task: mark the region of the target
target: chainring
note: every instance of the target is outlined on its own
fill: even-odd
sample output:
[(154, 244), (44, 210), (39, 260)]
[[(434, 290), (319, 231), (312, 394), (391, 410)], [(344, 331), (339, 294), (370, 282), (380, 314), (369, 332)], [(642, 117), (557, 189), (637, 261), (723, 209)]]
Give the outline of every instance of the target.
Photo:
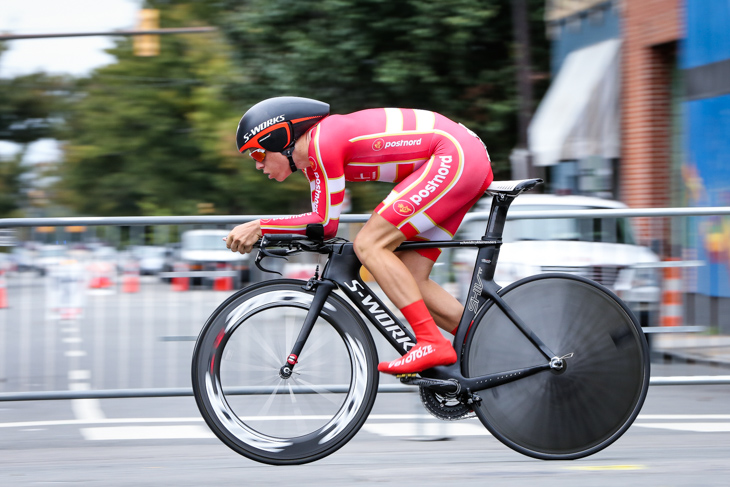
[(424, 406), (429, 412), (432, 415), (440, 420), (453, 421), (471, 418), (476, 416), (471, 406), (463, 403), (454, 395), (438, 393), (428, 388), (421, 386), (419, 389), (420, 397)]

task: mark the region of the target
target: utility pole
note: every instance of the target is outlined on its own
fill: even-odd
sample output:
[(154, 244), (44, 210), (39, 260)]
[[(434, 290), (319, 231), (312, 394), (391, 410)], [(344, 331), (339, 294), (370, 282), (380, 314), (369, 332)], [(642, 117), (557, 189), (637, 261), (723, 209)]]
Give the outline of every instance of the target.
[(535, 177), (535, 172), (532, 166), (532, 159), (528, 151), (527, 130), (532, 114), (533, 93), (531, 80), (530, 41), (528, 25), (528, 17), (526, 0), (512, 0), (512, 15), (517, 65), (518, 107), (518, 143), (511, 156), (513, 171), (513, 178), (528, 178)]

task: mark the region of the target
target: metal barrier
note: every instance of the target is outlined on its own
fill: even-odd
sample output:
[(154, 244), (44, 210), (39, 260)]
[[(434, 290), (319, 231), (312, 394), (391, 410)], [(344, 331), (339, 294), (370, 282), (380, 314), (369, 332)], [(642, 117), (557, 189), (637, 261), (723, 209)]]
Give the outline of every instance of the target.
[[(176, 271), (172, 269), (150, 276), (143, 276), (117, 256), (113, 270), (100, 271), (93, 253), (75, 255), (72, 242), (68, 240), (59, 247), (72, 252), (50, 258), (55, 260), (46, 267), (22, 268), (19, 262), (12, 263), (9, 269), (0, 267), (0, 401), (129, 397), (189, 396), (189, 368), (193, 342), (209, 314), (233, 291), (176, 286), (175, 279), (192, 277), (217, 278), (231, 277), (234, 273), (230, 269)], [(0, 219), (0, 229), (15, 229), (16, 236), (3, 231), (7, 241), (20, 246), (29, 239), (61, 234), (60, 227), (85, 228), (98, 240), (114, 240), (114, 246), (146, 242), (168, 243), (185, 230), (200, 226), (229, 226), (265, 217), (261, 215), (220, 216)], [(594, 218), (677, 217), (730, 215), (730, 207), (686, 208), (609, 210), (527, 211), (508, 215), (508, 220), (559, 218)], [(728, 384), (729, 376), (698, 378), (652, 378), (652, 385), (707, 384)], [(646, 327), (645, 331), (657, 335), (680, 334), (702, 330), (705, 326), (694, 323), (678, 327)], [(366, 222), (370, 215), (341, 215), (341, 235), (352, 240), (357, 228), (347, 225)], [(405, 392), (413, 389), (384, 376), (381, 392)], [(317, 262), (295, 260), (289, 269), (306, 274)], [(694, 261), (681, 261), (676, 263), (658, 262), (653, 267), (700, 265)], [(488, 218), (486, 212), (473, 212), (466, 216), (465, 223)], [(37, 234), (37, 228), (53, 228), (55, 233)], [(375, 336), (379, 347), (385, 343)]]

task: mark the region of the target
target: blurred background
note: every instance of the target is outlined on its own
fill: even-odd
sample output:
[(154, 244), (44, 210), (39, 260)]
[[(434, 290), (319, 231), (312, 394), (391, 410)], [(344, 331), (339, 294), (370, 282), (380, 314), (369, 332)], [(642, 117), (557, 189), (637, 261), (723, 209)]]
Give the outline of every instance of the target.
[[(327, 101), (335, 114), (386, 105), (434, 110), (468, 126), (488, 144), (496, 179), (545, 178), (542, 194), (520, 197), (512, 212), (546, 210), (714, 207), (730, 205), (730, 170), (725, 162), (730, 146), (730, 5), (725, 1), (641, 0), (358, 0), (245, 0), (118, 0), (96, 1), (3, 0), (0, 16), (0, 186), (0, 322), (42, 327), (60, 320), (80, 320), (92, 326), (102, 318), (115, 335), (114, 347), (128, 348), (136, 326), (153, 323), (163, 329), (148, 333), (175, 348), (172, 370), (187, 362), (194, 337), (209, 313), (233, 290), (264, 277), (244, 257), (234, 256), (217, 243), (231, 225), (64, 225), (60, 220), (47, 225), (13, 226), (13, 218), (288, 214), (309, 211), (308, 186), (303, 177), (293, 177), (273, 185), (234, 149), (238, 118), (254, 103), (271, 96), (298, 95)], [(712, 216), (522, 220), (509, 223), (497, 280), (504, 284), (537, 272), (560, 271), (588, 276), (605, 284), (629, 302), (645, 326), (689, 326), (708, 334), (730, 335), (730, 218), (720, 212)], [(34, 349), (33, 340), (41, 340), (48, 354), (38, 378), (29, 368), (0, 383), (2, 391), (62, 388), (52, 377), (57, 356), (53, 338), (8, 328), (0, 337), (7, 352), (0, 372), (14, 371), (14, 352)], [(469, 252), (444, 252), (433, 276), (462, 300), (473, 262)], [(349, 184), (349, 213), (368, 213), (390, 190), (388, 183)], [(458, 237), (473, 238), (482, 235), (487, 198), (476, 207)], [(97, 387), (128, 387), (131, 381), (121, 365), (135, 361), (120, 350), (113, 383), (96, 374)], [(287, 276), (309, 278), (317, 262), (295, 260), (277, 268)], [(159, 379), (138, 377), (141, 385), (187, 386), (183, 368)], [(341, 227), (341, 235), (352, 239), (359, 223)], [(93, 341), (101, 346), (108, 338), (97, 326)], [(152, 348), (143, 360), (154, 361)]]

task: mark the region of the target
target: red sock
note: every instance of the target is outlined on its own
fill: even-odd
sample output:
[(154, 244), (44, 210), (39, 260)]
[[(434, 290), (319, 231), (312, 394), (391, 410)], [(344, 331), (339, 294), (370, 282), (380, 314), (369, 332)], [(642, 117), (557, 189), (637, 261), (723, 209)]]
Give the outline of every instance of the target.
[(391, 362), (383, 362), (379, 364), (378, 370), (385, 373), (396, 374), (416, 373), (440, 365), (448, 365), (456, 362), (456, 354), (450, 342), (441, 335), (423, 300), (419, 300), (401, 309), (404, 316), (411, 325), (416, 335), (417, 343), (407, 354)]

